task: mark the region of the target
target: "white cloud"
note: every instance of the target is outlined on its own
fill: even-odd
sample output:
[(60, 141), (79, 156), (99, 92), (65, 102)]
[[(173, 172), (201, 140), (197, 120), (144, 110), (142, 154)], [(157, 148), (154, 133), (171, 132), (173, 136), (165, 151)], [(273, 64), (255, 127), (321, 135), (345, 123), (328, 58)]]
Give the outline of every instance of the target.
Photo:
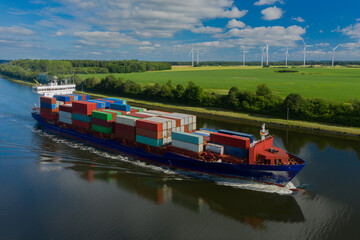
[(282, 4), (284, 4), (283, 0), (260, 0), (256, 2), (253, 4), (257, 6), (266, 5), (272, 5), (278, 2)]
[(306, 21), (301, 17), (292, 17), (291, 19), (295, 21), (301, 22), (301, 23)]
[(138, 48), (141, 50), (146, 50), (151, 51), (155, 49), (155, 47), (149, 46), (142, 46)]
[(316, 47), (327, 47), (331, 44), (327, 43), (319, 43), (314, 45)]
[(247, 25), (241, 21), (235, 20), (237, 19), (233, 19), (229, 21), (226, 26), (228, 28), (243, 28)]
[(197, 28), (191, 29), (192, 32), (197, 33), (212, 34), (219, 33), (223, 32), (223, 29), (214, 27), (207, 26), (207, 27), (202, 26)]
[(28, 29), (21, 27), (16, 26), (14, 27), (0, 27), (0, 33), (2, 34), (6, 34), (23, 35), (30, 35), (34, 34), (34, 32)]
[(63, 36), (65, 33), (61, 31), (57, 31), (55, 35), (58, 36)]
[(95, 55), (102, 55), (102, 53), (100, 52), (89, 52), (90, 54)]
[(341, 32), (345, 35), (349, 36), (351, 38), (356, 38), (360, 39), (360, 23), (356, 23), (356, 24), (348, 26), (343, 29), (338, 28), (336, 31), (340, 31)]
[(265, 20), (273, 20), (280, 19), (282, 16), (284, 12), (281, 8), (277, 8), (275, 5), (274, 7), (270, 7), (263, 10), (261, 12), (263, 15), (262, 19), (263, 18)]

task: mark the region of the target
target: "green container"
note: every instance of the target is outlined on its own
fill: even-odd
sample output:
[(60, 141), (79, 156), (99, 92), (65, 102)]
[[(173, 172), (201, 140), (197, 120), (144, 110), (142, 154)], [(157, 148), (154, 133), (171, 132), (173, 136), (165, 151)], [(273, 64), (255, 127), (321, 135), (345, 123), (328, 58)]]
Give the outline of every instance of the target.
[(122, 113), (121, 112), (108, 109), (106, 109), (103, 111), (115, 113), (118, 115), (122, 115)]
[(94, 124), (92, 124), (92, 130), (95, 131), (100, 132), (106, 134), (111, 134), (112, 132), (112, 127), (105, 127)]
[(84, 122), (91, 122), (91, 116), (82, 115), (80, 114), (72, 113), (72, 119)]
[(136, 109), (140, 111), (138, 112), (143, 112), (143, 108), (133, 107), (131, 107), (131, 109)]
[(159, 140), (146, 137), (138, 135), (136, 135), (136, 142), (144, 144), (155, 147), (159, 147), (163, 145), (163, 139), (159, 139)]
[(138, 117), (128, 115), (125, 116), (130, 117), (136, 119), (143, 119)]
[(113, 120), (112, 118), (112, 114), (110, 113), (105, 112), (101, 111), (94, 110), (93, 112), (92, 110), (92, 117), (97, 119), (106, 120), (104, 121), (109, 121)]

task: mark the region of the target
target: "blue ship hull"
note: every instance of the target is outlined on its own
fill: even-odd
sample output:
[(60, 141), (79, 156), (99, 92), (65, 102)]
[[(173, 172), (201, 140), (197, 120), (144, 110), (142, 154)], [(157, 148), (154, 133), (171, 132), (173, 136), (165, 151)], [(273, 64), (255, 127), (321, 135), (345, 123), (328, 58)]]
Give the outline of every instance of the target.
[(139, 147), (131, 147), (123, 145), (117, 141), (110, 139), (106, 140), (95, 137), (90, 134), (85, 134), (74, 131), (76, 130), (62, 128), (57, 125), (48, 124), (38, 113), (33, 112), (32, 115), (35, 120), (49, 131), (53, 133), (62, 135), (113, 152), (118, 153), (122, 153), (132, 157), (150, 162), (156, 164), (166, 166), (173, 168), (182, 169), (225, 177), (246, 179), (284, 186), (294, 178), (299, 171), (303, 168), (305, 164), (291, 165), (278, 165), (274, 166), (270, 165), (234, 164), (219, 162), (207, 162), (195, 159), (167, 151), (164, 155), (157, 155), (146, 151)]

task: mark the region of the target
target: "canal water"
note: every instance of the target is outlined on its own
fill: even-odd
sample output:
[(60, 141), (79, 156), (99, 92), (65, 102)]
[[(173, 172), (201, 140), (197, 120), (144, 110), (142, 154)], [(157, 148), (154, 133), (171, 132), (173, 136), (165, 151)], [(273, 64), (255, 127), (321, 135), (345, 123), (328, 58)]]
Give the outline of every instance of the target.
[[(0, 239), (184, 239), (358, 239), (360, 232), (360, 193), (359, 189), (360, 177), (360, 144), (358, 140), (325, 136), (296, 131), (280, 129), (270, 129), (271, 134), (275, 136), (276, 145), (305, 159), (307, 164), (291, 183), (301, 190), (293, 195), (289, 190), (262, 184), (243, 181), (235, 181), (190, 175), (153, 166), (125, 156), (111, 154), (86, 145), (47, 133), (40, 128), (30, 115), (31, 109), (38, 99), (29, 86), (21, 85), (0, 78)], [(198, 118), (198, 126), (217, 129), (221, 128), (250, 133), (258, 136), (260, 126), (229, 123)]]

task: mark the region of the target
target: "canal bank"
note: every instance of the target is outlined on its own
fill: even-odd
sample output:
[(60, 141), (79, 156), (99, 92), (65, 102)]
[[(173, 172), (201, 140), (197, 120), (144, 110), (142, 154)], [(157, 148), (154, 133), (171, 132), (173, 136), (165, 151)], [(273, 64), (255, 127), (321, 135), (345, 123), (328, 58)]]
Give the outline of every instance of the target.
[[(149, 101), (120, 97), (127, 100), (129, 104), (135, 105), (139, 107), (149, 108), (166, 111), (174, 111), (197, 115), (197, 116), (222, 121), (237, 123), (241, 122), (241, 123), (253, 125), (259, 125), (263, 123), (266, 123), (268, 127), (291, 129), (299, 131), (304, 131), (318, 133), (324, 135), (339, 136), (355, 138), (360, 138), (360, 128), (343, 126), (332, 124), (310, 122), (295, 120), (288, 120), (272, 117), (254, 114), (234, 112), (227, 110), (215, 108), (195, 107), (182, 105)], [(118, 97), (120, 96), (106, 95), (96, 93), (76, 91), (79, 93), (90, 94), (92, 98), (109, 97)], [(31, 86), (36, 84), (25, 81), (14, 79), (0, 74), (1, 77), (14, 82), (26, 84)]]

